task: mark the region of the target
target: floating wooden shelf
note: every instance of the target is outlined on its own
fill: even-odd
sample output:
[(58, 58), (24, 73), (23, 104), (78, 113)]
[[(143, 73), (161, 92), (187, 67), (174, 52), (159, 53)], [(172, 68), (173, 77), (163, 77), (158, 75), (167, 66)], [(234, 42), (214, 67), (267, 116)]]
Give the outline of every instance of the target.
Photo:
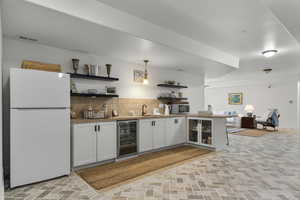
[(118, 81), (119, 79), (120, 78), (109, 77), (103, 76), (99, 76), (87, 75), (83, 74), (67, 73), (70, 74), (71, 79), (72, 78), (85, 79), (95, 80), (110, 81)]
[(187, 86), (179, 85), (165, 84), (159, 84), (156, 86), (161, 87), (174, 88), (189, 88)]
[(173, 101), (187, 100), (189, 99), (187, 98), (180, 98), (166, 97), (158, 97), (159, 100)]
[(71, 96), (75, 96), (88, 97), (104, 97), (108, 98), (119, 97), (119, 95), (115, 94), (97, 94), (81, 93), (72, 93), (71, 91)]

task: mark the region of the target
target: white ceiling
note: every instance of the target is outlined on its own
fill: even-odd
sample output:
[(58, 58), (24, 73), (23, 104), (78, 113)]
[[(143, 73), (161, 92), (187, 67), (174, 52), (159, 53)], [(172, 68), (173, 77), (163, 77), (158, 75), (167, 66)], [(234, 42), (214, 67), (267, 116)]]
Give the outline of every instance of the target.
[(143, 59), (147, 58), (151, 60), (151, 66), (158, 67), (164, 67), (177, 70), (182, 69), (187, 72), (204, 74), (208, 77), (217, 77), (232, 71), (232, 67), (227, 66), (216, 62), (193, 55), (162, 45), (118, 31), (102, 26), (74, 17), (26, 2), (15, 0), (5, 0), (3, 3), (3, 28), (5, 37), (16, 38), (21, 35), (38, 39), (39, 43), (61, 48), (89, 53), (99, 55), (104, 55), (119, 59), (132, 63), (143, 65)]
[[(105, 4), (168, 30), (174, 32), (232, 55), (240, 57), (240, 68), (235, 70), (230, 67), (189, 52), (183, 51), (155, 42), (138, 37), (65, 14), (18, 0), (4, 0), (3, 6), (4, 34), (12, 38), (18, 35), (25, 35), (39, 39), (40, 43), (67, 49), (86, 51), (90, 53), (115, 57), (133, 63), (141, 63), (142, 59), (147, 58), (152, 60), (152, 65), (158, 67), (166, 67), (174, 69), (182, 68), (186, 71), (193, 73), (204, 73), (207, 78), (216, 78), (225, 74), (229, 77), (239, 76), (251, 73), (256, 74), (266, 67), (271, 67), (275, 73), (281, 73), (298, 70), (300, 53), (299, 44), (295, 37), (300, 41), (300, 34), (299, 15), (296, 8), (300, 6), (298, 0), (285, 0), (289, 6), (285, 5), (281, 0), (228, 0), (224, 1), (216, 0), (191, 0), (187, 1), (177, 0), (157, 0), (153, 1), (145, 0), (89, 0), (89, 3), (94, 2)], [(262, 50), (277, 48), (280, 54), (268, 59), (264, 58), (261, 54)], [(293, 12), (293, 18), (289, 17), (290, 8)], [(281, 7), (287, 10), (282, 11)]]
[(284, 25), (291, 34), (300, 42), (300, 11), (299, 13), (300, 5), (300, 1), (298, 0), (261, 0), (264, 4), (270, 8), (271, 10), (276, 16)]
[[(299, 60), (300, 52), (298, 43), (274, 13), (264, 4), (257, 0), (228, 0), (224, 1), (216, 0), (191, 0), (187, 1), (177, 0), (158, 0), (154, 1), (144, 0), (97, 0), (151, 22), (167, 28), (194, 39), (229, 53), (240, 57), (240, 69), (235, 70), (234, 74), (238, 75), (248, 73), (256, 73), (265, 67), (270, 67), (278, 72), (282, 72), (299, 68)], [(292, 7), (297, 13), (292, 20), (297, 23), (289, 26), (292, 30), (297, 29), (295, 36), (300, 39), (300, 28), (299, 15), (300, 0), (288, 0), (290, 4), (285, 0), (264, 0), (271, 2), (280, 12), (281, 8)], [(279, 54), (272, 58), (266, 59), (260, 54), (264, 49), (279, 49)], [(288, 9), (286, 9), (284, 18), (288, 21), (291, 20)]]

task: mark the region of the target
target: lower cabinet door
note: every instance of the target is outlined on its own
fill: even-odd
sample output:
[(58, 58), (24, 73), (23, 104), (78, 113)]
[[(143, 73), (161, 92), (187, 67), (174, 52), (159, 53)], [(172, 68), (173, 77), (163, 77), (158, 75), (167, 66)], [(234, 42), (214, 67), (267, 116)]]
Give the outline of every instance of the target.
[(181, 117), (177, 118), (172, 118), (166, 119), (166, 142), (167, 146), (175, 145), (185, 143), (186, 141), (186, 131), (185, 118)]
[(185, 118), (175, 118), (176, 121), (177, 119), (177, 123), (175, 123), (175, 128), (176, 126), (175, 130), (176, 140), (176, 144), (181, 144), (186, 142), (186, 134), (187, 136), (186, 129), (186, 123)]
[(165, 123), (165, 119), (156, 119), (158, 120), (154, 120), (153, 133), (153, 148), (156, 149), (161, 148), (167, 146), (166, 143), (166, 136), (165, 131), (166, 133)]
[(95, 124), (81, 124), (77, 125), (74, 125), (73, 128), (72, 136), (73, 142), (73, 165), (74, 167), (82, 165), (84, 165), (96, 162), (96, 133)]
[(165, 135), (166, 133), (166, 146), (171, 146), (176, 144), (175, 126), (174, 119), (174, 118), (169, 118), (164, 120), (166, 120)]
[(143, 152), (148, 151), (153, 149), (153, 134), (154, 120), (148, 119), (144, 119), (146, 120), (140, 120), (139, 129), (139, 152)]
[(107, 122), (103, 123), (97, 124), (97, 162), (116, 158), (117, 156), (117, 133), (116, 122)]

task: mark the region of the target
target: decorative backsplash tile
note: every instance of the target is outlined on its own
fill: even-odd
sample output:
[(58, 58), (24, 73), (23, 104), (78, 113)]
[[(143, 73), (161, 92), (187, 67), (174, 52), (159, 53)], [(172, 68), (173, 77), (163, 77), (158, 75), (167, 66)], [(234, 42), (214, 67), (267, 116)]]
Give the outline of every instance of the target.
[[(76, 113), (77, 118), (83, 118), (83, 111), (87, 109), (90, 104), (94, 110), (99, 111), (104, 111), (104, 104), (105, 106), (106, 104), (108, 113), (107, 112), (108, 117), (111, 117), (113, 109), (117, 110), (120, 116), (128, 116), (132, 111), (137, 115), (141, 115), (142, 109), (142, 105), (145, 104), (147, 105), (147, 112), (152, 115), (154, 107), (155, 108), (159, 108), (159, 104), (162, 104), (162, 102), (156, 99), (144, 99), (122, 98), (96, 98), (76, 97), (71, 97), (71, 107), (72, 111)], [(160, 109), (160, 113), (164, 110)]]

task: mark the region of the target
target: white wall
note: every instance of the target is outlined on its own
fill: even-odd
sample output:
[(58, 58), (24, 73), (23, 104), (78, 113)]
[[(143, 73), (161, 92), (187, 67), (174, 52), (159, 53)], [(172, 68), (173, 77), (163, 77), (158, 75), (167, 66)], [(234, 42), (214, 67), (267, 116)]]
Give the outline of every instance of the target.
[[(156, 84), (160, 83), (165, 80), (175, 80), (180, 82), (189, 86), (189, 88), (181, 91), (190, 99), (192, 110), (196, 111), (202, 108), (204, 104), (203, 88), (204, 80), (203, 75), (196, 75), (177, 71), (158, 68), (151, 68), (151, 61), (148, 68), (149, 76), (149, 85), (145, 85), (133, 82), (133, 70), (136, 69), (144, 70), (142, 59), (140, 67), (135, 65), (136, 64), (127, 63), (117, 59), (101, 56), (90, 55), (42, 45), (15, 40), (4, 38), (4, 71), (3, 80), (4, 84), (7, 84), (8, 78), (9, 68), (16, 67), (20, 67), (22, 60), (26, 59), (61, 64), (63, 72), (72, 72), (71, 59), (74, 57), (80, 58), (81, 72), (84, 64), (100, 64), (103, 66), (107, 63), (111, 63), (113, 65), (112, 70), (112, 76), (119, 77), (120, 81), (115, 83), (84, 80), (76, 80), (79, 89), (96, 88), (103, 88), (107, 85), (113, 85), (117, 86), (118, 92), (121, 98), (156, 98), (160, 93), (168, 90), (157, 87)], [(106, 68), (102, 66), (101, 72), (104, 76), (106, 73)]]
[[(188, 97), (191, 105), (191, 111), (194, 112), (203, 109), (204, 103), (204, 88), (203, 90), (204, 78), (202, 75), (197, 75), (171, 70), (167, 70), (156, 68), (151, 68), (151, 62), (148, 67), (149, 77), (149, 85), (145, 85), (133, 82), (133, 69), (139, 69), (144, 70), (144, 65), (138, 66), (134, 64), (127, 63), (117, 59), (108, 57), (91, 55), (47, 46), (38, 44), (4, 38), (3, 43), (4, 56), (3, 57), (3, 77), (4, 99), (3, 98), (5, 116), (4, 117), (4, 143), (5, 147), (4, 151), (5, 155), (8, 155), (9, 151), (7, 144), (9, 140), (9, 89), (8, 85), (9, 79), (9, 69), (13, 67), (20, 67), (22, 60), (26, 59), (46, 62), (51, 63), (61, 64), (63, 72), (72, 72), (71, 58), (78, 57), (82, 68), (84, 64), (101, 64), (103, 67), (105, 63), (109, 63), (113, 65), (112, 70), (112, 76), (121, 78), (119, 82), (114, 83), (98, 81), (84, 80), (77, 80), (76, 82), (79, 90), (90, 88), (103, 88), (107, 85), (115, 85), (121, 98), (156, 98), (160, 93), (169, 90), (157, 87), (156, 84), (160, 83), (165, 80), (175, 80), (180, 82), (189, 86), (189, 88), (182, 90), (184, 96)], [(5, 171), (7, 171), (9, 161), (6, 156), (5, 161)], [(106, 71), (104, 67), (101, 69), (103, 76)]]
[[(248, 104), (252, 104), (255, 108), (255, 114), (258, 116), (262, 116), (268, 112), (268, 108), (275, 108), (279, 109), (281, 115), (280, 120), (280, 128), (297, 128), (297, 80), (287, 80), (287, 82), (284, 78), (281, 82), (275, 82), (270, 84), (273, 87), (269, 88), (270, 83), (261, 83), (257, 84), (253, 83), (252, 84), (236, 86), (219, 87), (205, 88), (205, 105), (212, 104), (214, 111), (228, 111), (235, 110), (240, 113), (245, 114), (244, 107)], [(242, 92), (244, 96), (244, 101), (243, 105), (228, 105), (228, 93), (236, 93), (238, 92)], [(294, 103), (288, 103), (291, 99)]]
[(3, 158), (2, 141), (2, 29), (1, 16), (1, 12), (2, 6), (1, 8), (2, 1), (0, 1), (0, 75), (1, 73), (0, 80), (0, 116), (0, 200), (4, 199), (4, 192), (3, 175)]

